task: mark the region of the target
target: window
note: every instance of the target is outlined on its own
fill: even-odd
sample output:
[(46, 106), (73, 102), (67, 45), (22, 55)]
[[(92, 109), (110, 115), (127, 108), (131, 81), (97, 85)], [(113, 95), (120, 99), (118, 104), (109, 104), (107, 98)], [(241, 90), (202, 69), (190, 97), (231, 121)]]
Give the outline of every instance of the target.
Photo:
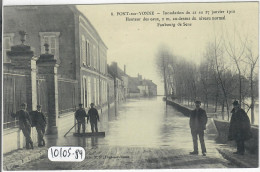
[(99, 103), (99, 79), (97, 77), (97, 106)]
[(105, 85), (105, 102), (107, 102), (107, 83), (105, 82), (104, 81)]
[(88, 77), (88, 81), (87, 90), (87, 97), (88, 107), (91, 102), (92, 102), (91, 97), (91, 79), (92, 78)]
[(96, 67), (99, 71), (99, 60), (98, 47), (96, 49), (96, 61), (97, 67)]
[(86, 51), (87, 63), (89, 67), (91, 63), (90, 62), (90, 47), (88, 39), (86, 42), (86, 46), (85, 44), (86, 48)]
[(82, 62), (85, 66), (86, 64), (86, 41), (84, 35), (82, 35), (81, 46), (81, 56)]
[(45, 49), (44, 45), (46, 42), (49, 46), (49, 53), (54, 55), (54, 58), (57, 59), (59, 58), (59, 37), (60, 33), (58, 32), (40, 32), (39, 35), (40, 33), (41, 43), (41, 53), (43, 54), (45, 53)]
[(94, 64), (93, 65), (93, 66), (96, 70), (97, 67), (95, 66), (97, 66), (96, 59), (96, 48), (94, 44), (93, 47), (93, 56), (92, 54)]
[(96, 84), (96, 78), (92, 78), (94, 79), (94, 102), (96, 106), (97, 104), (97, 95), (96, 92), (97, 91), (96, 87), (97, 89)]
[(13, 46), (13, 40), (14, 34), (12, 33), (8, 34), (4, 34), (3, 41), (3, 63), (10, 63), (11, 61), (7, 56), (7, 51), (10, 51), (11, 49), (12, 44)]
[(102, 74), (103, 72), (103, 56), (101, 54), (100, 59), (100, 70)]
[(87, 99), (88, 94), (87, 91), (87, 80), (88, 79), (84, 78), (84, 107), (87, 107), (88, 103), (88, 97)]
[(93, 67), (94, 67), (94, 61), (92, 52), (93, 48), (92, 49), (90, 53), (90, 66)]

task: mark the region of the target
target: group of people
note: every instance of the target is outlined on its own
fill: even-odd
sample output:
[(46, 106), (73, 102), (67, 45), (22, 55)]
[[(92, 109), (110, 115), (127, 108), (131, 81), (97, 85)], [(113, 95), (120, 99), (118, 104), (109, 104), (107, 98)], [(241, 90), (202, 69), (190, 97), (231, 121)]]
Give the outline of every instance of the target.
[[(26, 102), (21, 104), (21, 109), (15, 113), (11, 113), (12, 118), (18, 118), (19, 122), (19, 128), (21, 129), (26, 140), (26, 149), (33, 149), (34, 147), (33, 142), (31, 136), (31, 131), (32, 127), (36, 127), (38, 139), (38, 147), (42, 147), (45, 146), (45, 142), (44, 138), (47, 121), (46, 120), (46, 116), (42, 113), (41, 109), (41, 105), (37, 105), (37, 110), (33, 111), (29, 113), (27, 110), (27, 106)], [(78, 126), (78, 133), (80, 133), (80, 129), (82, 125), (83, 133), (85, 133), (85, 117), (87, 117), (87, 124), (89, 120), (90, 121), (91, 127), (92, 132), (98, 132), (98, 128), (97, 123), (99, 120), (99, 116), (98, 112), (96, 108), (94, 108), (94, 103), (91, 103), (91, 107), (87, 114), (82, 104), (79, 104), (79, 109), (76, 111), (75, 116)]]
[(38, 146), (41, 147), (45, 146), (45, 141), (43, 137), (44, 137), (47, 121), (46, 122), (46, 117), (41, 111), (41, 105), (37, 105), (37, 110), (29, 113), (26, 109), (27, 109), (27, 105), (26, 103), (22, 103), (21, 105), (21, 109), (15, 113), (11, 113), (11, 116), (19, 119), (19, 127), (22, 131), (26, 139), (26, 149), (32, 149), (34, 148), (32, 139), (31, 138), (31, 129), (32, 127), (36, 127), (38, 138)]
[[(235, 140), (237, 145), (237, 151), (233, 153), (235, 154), (244, 155), (245, 151), (245, 149), (244, 142), (249, 139), (251, 138), (250, 120), (249, 119), (246, 112), (240, 107), (239, 102), (235, 100), (233, 103), (232, 116), (230, 122), (230, 124), (228, 136), (228, 140)], [(206, 148), (204, 140), (204, 130), (206, 129), (207, 119), (206, 111), (199, 106), (201, 106), (201, 102), (199, 101), (195, 101), (195, 104), (196, 108), (191, 112), (190, 117), (190, 121), (189, 121), (193, 143), (193, 152), (189, 153), (193, 155), (198, 155), (198, 134), (201, 146), (202, 155), (206, 157)]]
[(87, 114), (84, 108), (83, 109), (83, 104), (80, 103), (79, 105), (79, 109), (75, 112), (75, 117), (77, 121), (78, 129), (78, 133), (80, 133), (81, 125), (82, 127), (83, 133), (85, 133), (86, 127), (85, 117), (86, 119), (87, 117), (87, 125), (89, 120), (90, 121), (91, 129), (92, 133), (97, 132), (98, 132), (98, 128), (97, 123), (99, 120), (99, 116), (98, 112), (96, 108), (94, 108), (94, 103), (92, 103), (90, 104), (91, 108), (89, 110)]

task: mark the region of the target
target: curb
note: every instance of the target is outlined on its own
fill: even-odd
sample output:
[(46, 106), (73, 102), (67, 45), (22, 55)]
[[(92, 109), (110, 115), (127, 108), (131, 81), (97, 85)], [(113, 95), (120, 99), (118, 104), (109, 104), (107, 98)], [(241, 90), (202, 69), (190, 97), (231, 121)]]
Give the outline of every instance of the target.
[(16, 168), (22, 165), (31, 161), (36, 160), (40, 158), (46, 154), (47, 150), (40, 150), (42, 151), (35, 153), (37, 154), (32, 154), (29, 156), (25, 157), (22, 159), (18, 160), (14, 162), (8, 163), (10, 164), (6, 163), (3, 162), (3, 169), (4, 171), (13, 170), (11, 169)]
[[(239, 167), (242, 168), (258, 168), (258, 163), (257, 165), (253, 164), (251, 164), (234, 156), (230, 155), (231, 154), (230, 151), (228, 151), (224, 149), (217, 148), (218, 152), (226, 159), (232, 163), (233, 163)], [(247, 160), (250, 161), (250, 159)]]

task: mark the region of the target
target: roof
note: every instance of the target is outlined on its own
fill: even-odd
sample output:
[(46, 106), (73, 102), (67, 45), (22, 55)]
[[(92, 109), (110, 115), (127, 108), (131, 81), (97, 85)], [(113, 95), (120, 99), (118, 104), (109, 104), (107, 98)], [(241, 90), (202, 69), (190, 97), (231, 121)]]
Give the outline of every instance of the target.
[(147, 85), (150, 86), (156, 86), (157, 88), (157, 85), (156, 84), (151, 81), (153, 80), (144, 80)]
[(86, 14), (84, 14), (80, 11), (76, 7), (75, 5), (68, 5), (73, 12), (77, 13), (77, 15), (81, 16), (86, 20), (87, 24), (89, 24), (91, 28), (92, 28), (94, 32), (98, 37), (99, 39), (107, 49), (108, 49), (108, 48), (104, 42), (95, 28), (89, 20), (85, 15)]

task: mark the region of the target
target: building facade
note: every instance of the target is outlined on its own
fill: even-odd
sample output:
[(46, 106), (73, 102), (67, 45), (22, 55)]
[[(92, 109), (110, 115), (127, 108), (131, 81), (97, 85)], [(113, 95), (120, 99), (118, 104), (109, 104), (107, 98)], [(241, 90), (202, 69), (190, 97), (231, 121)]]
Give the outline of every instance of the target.
[(124, 66), (124, 71), (123, 71), (119, 68), (117, 63), (116, 62), (112, 62), (111, 65), (108, 65), (108, 72), (112, 77), (114, 81), (114, 91), (115, 101), (118, 103), (125, 101), (127, 101), (126, 100), (128, 93), (128, 75), (126, 73), (126, 66)]
[(157, 85), (152, 82), (152, 80), (143, 79), (141, 75), (139, 73), (137, 77), (128, 77), (128, 89), (129, 87), (128, 97), (134, 98), (137, 97), (146, 97), (157, 96)]
[[(10, 6), (4, 7), (3, 44), (3, 86), (3, 111), (4, 119), (3, 124), (5, 130), (16, 128), (18, 122), (10, 117), (10, 113), (19, 110), (21, 102), (27, 102), (29, 111), (35, 110), (37, 104), (41, 104), (43, 112), (48, 116), (48, 129), (49, 133), (56, 133), (58, 117), (68, 114), (73, 114), (78, 104), (83, 103), (86, 108), (93, 102), (99, 109), (107, 105), (108, 98), (107, 55), (107, 48), (97, 32), (88, 19), (74, 6), (59, 5), (55, 6)], [(20, 138), (13, 135), (12, 138)], [(22, 143), (18, 139), (17, 142)]]

